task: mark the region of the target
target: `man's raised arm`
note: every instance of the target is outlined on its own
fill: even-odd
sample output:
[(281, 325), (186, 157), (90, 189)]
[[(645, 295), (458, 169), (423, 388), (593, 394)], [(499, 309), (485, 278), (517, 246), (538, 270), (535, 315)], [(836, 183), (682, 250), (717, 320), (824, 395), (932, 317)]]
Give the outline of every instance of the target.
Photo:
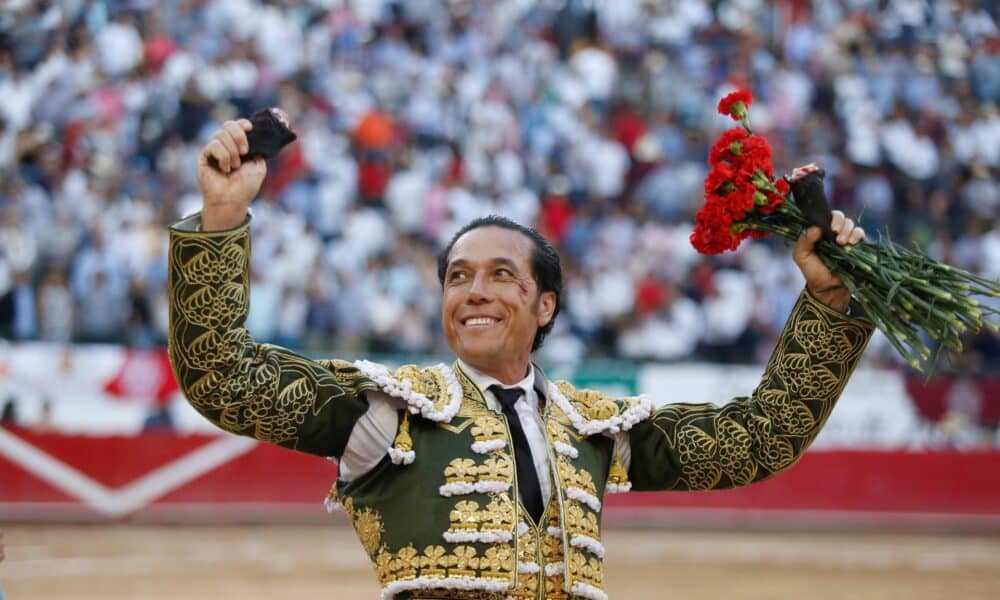
[(249, 305), (250, 240), (248, 206), (259, 190), (267, 170), (263, 159), (242, 162), (239, 157), (247, 151), (246, 131), (250, 131), (250, 121), (227, 121), (204, 148), (198, 161), (198, 177), (203, 197), (203, 211), (170, 227), (169, 272), (170, 330), (169, 353), (175, 375), (187, 399), (198, 412), (227, 431), (317, 455), (340, 457), (355, 423), (368, 408), (364, 393), (375, 386), (348, 363), (337, 361), (315, 362), (277, 346), (256, 343), (244, 327)]
[[(789, 467), (802, 455), (821, 430), (859, 360), (874, 328), (870, 322), (846, 315), (850, 301), (849, 291), (815, 254), (814, 247), (822, 232), (814, 226), (801, 235), (792, 254), (806, 280), (806, 287), (790, 315), (761, 380), (751, 397), (739, 398), (724, 406), (679, 403), (666, 405), (628, 431), (630, 454), (629, 477), (635, 490), (687, 490), (727, 488), (754, 483)], [(831, 225), (839, 244), (854, 244), (864, 239), (864, 231), (835, 210)], [(817, 168), (812, 165), (795, 171), (793, 179)]]

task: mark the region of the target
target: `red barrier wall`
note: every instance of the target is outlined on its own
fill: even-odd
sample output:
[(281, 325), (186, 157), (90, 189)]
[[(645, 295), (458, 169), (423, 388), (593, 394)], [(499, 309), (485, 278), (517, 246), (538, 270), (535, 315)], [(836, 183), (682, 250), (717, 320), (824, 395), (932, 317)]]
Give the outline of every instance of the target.
[[(148, 434), (138, 437), (93, 437), (40, 434), (17, 430), (0, 430), (0, 520), (87, 519), (182, 520), (320, 520), (328, 518), (321, 503), (336, 475), (336, 467), (330, 461), (231, 436)], [(693, 526), (902, 527), (1000, 530), (1000, 452), (959, 452), (955, 451), (887, 452), (840, 450), (808, 452), (796, 466), (772, 479), (744, 488), (726, 491), (633, 493), (608, 496), (608, 521), (639, 523), (653, 522)]]

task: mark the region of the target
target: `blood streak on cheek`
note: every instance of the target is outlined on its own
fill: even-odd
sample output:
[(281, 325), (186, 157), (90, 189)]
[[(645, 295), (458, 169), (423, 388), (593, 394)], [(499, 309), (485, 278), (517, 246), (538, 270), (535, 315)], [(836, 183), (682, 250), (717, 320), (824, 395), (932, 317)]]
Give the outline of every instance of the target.
[(520, 291), (522, 297), (527, 296), (528, 294), (528, 285), (524, 279), (517, 279), (516, 282)]

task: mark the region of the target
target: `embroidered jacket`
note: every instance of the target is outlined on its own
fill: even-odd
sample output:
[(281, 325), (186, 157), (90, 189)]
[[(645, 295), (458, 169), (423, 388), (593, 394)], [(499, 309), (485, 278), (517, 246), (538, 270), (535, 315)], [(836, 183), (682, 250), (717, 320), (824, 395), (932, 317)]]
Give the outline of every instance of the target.
[[(170, 229), (170, 359), (185, 396), (201, 414), (224, 429), (308, 453), (340, 459), (356, 420), (367, 410), (366, 392), (378, 389), (405, 402), (394, 443), (378, 466), (352, 482), (335, 484), (328, 500), (344, 507), (372, 561), (385, 598), (605, 598), (600, 528), (602, 500), (606, 491), (716, 489), (754, 483), (791, 466), (816, 437), (860, 357), (873, 329), (868, 323), (836, 313), (804, 293), (796, 305), (754, 395), (724, 405), (668, 404), (655, 411), (647, 398), (611, 398), (561, 382), (551, 383), (536, 371), (552, 471), (552, 493), (540, 522), (535, 523), (519, 501), (509, 428), (503, 414), (488, 409), (481, 393), (457, 366), (387, 368), (367, 361), (310, 360), (280, 347), (256, 343), (243, 326), (248, 310), (249, 226), (245, 225), (226, 232), (194, 233), (194, 217)], [(612, 434), (627, 432), (631, 463), (626, 474)]]

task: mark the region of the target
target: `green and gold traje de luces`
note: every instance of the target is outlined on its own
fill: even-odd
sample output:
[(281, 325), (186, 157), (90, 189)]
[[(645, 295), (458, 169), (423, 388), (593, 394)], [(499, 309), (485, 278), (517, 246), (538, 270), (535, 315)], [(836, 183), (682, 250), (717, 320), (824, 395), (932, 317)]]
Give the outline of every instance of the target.
[(548, 448), (552, 491), (539, 523), (534, 522), (519, 500), (510, 432), (504, 416), (488, 408), (481, 392), (456, 364), (393, 369), (367, 361), (311, 360), (280, 347), (256, 343), (244, 327), (249, 301), (249, 226), (223, 232), (197, 233), (193, 218), (170, 229), (170, 357), (186, 398), (200, 413), (226, 430), (339, 461), (354, 425), (369, 407), (365, 394), (377, 389), (400, 401), (396, 438), (380, 464), (354, 481), (334, 483), (327, 503), (344, 507), (382, 585), (382, 598), (606, 598), (600, 520), (605, 494), (614, 491), (711, 489), (750, 484), (791, 466), (817, 435), (860, 357), (873, 329), (869, 323), (836, 313), (803, 292), (754, 393), (721, 406), (681, 403), (678, 397), (656, 410), (645, 397), (615, 398), (536, 375)]

